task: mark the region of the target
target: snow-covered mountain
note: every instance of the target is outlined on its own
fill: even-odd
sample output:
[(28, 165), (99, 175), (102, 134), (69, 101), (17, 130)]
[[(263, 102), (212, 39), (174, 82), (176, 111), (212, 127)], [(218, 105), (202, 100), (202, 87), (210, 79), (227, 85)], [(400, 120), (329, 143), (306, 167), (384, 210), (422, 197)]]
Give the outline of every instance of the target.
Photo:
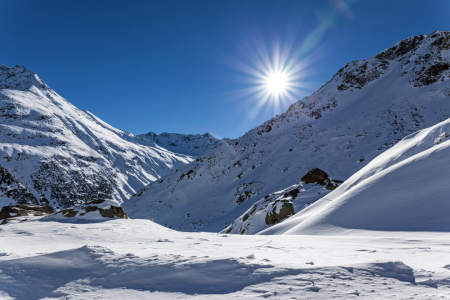
[(380, 231), (423, 231), (450, 232), (450, 203), (449, 199), (450, 165), (450, 118), (436, 125), (412, 134), (406, 137), (393, 147), (377, 157), (361, 170), (352, 176), (338, 188), (312, 205), (285, 221), (262, 232), (262, 234), (318, 234), (322, 235), (350, 233), (354, 234), (361, 230)]
[(224, 142), (217, 139), (208, 132), (202, 135), (198, 134), (189, 134), (167, 133), (165, 132), (158, 135), (153, 132), (148, 132), (148, 133), (136, 136), (152, 141), (158, 145), (170, 151), (187, 155), (199, 157), (202, 156)]
[(22, 203), (49, 205), (58, 210), (75, 204), (98, 199), (109, 199), (121, 203), (147, 184), (193, 160), (191, 156), (171, 152), (149, 141), (110, 126), (87, 111), (81, 111), (57, 94), (37, 75), (24, 67), (18, 66), (11, 68), (0, 66), (0, 207), (11, 204)]
[[(157, 223), (180, 230), (193, 231), (197, 230), (216, 231), (223, 230), (235, 220), (243, 217), (256, 201), (269, 198), (273, 201), (263, 205), (273, 205), (276, 200), (290, 201), (295, 211), (295, 199), (283, 197), (289, 187), (300, 190), (297, 198), (313, 203), (330, 191), (321, 186), (308, 185), (301, 182), (301, 178), (311, 170), (317, 168), (327, 173), (332, 178), (345, 180), (364, 167), (382, 152), (390, 148), (407, 135), (436, 124), (450, 117), (450, 32), (436, 31), (431, 34), (408, 38), (365, 60), (351, 62), (344, 67), (328, 82), (312, 95), (295, 103), (284, 113), (275, 117), (237, 139), (229, 141), (175, 172), (148, 185), (123, 205), (131, 218), (153, 218)], [(276, 205), (274, 212), (278, 214), (283, 205)], [(282, 194), (270, 195), (284, 190)]]

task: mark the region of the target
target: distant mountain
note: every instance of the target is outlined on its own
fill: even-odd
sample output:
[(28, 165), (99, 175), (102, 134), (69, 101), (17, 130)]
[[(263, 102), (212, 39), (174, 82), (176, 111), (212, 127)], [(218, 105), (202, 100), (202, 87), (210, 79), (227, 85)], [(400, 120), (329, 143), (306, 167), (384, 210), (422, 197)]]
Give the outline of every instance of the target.
[[(123, 205), (131, 218), (154, 218), (157, 223), (177, 229), (188, 231), (204, 230), (209, 231), (231, 230), (231, 232), (252, 233), (273, 226), (264, 222), (270, 206), (273, 223), (279, 222), (274, 214), (280, 215), (283, 203), (290, 203), (295, 214), (302, 210), (330, 192), (325, 186), (302, 182), (302, 178), (310, 171), (317, 168), (327, 173), (330, 178), (346, 180), (364, 167), (377, 156), (392, 147), (405, 136), (438, 123), (450, 117), (450, 31), (436, 31), (429, 35), (422, 35), (406, 39), (365, 60), (351, 62), (337, 72), (330, 81), (313, 94), (295, 103), (284, 113), (275, 117), (237, 139), (228, 141), (195, 161), (148, 185)], [(255, 206), (258, 211), (263, 208), (266, 213), (250, 214)], [(299, 192), (294, 198), (288, 193), (297, 188)], [(250, 230), (251, 224), (263, 224), (258, 229)], [(235, 229), (231, 223), (240, 225)], [(271, 200), (263, 204), (266, 198)], [(285, 210), (291, 209), (286, 205)]]
[(148, 133), (139, 135), (137, 136), (144, 139), (149, 140), (166, 149), (170, 151), (187, 155), (199, 157), (202, 156), (213, 149), (224, 142), (215, 138), (210, 133), (206, 133), (202, 135), (198, 134), (189, 134), (167, 133), (165, 132), (158, 135), (153, 132), (148, 132)]
[(21, 66), (14, 67), (0, 66), (0, 207), (11, 204), (24, 203), (43, 205), (49, 205), (58, 210), (83, 202), (99, 199), (111, 200), (121, 203), (147, 184), (196, 159), (190, 156), (169, 151), (152, 142), (115, 128), (102, 121), (87, 111), (81, 111), (57, 94), (35, 73)]

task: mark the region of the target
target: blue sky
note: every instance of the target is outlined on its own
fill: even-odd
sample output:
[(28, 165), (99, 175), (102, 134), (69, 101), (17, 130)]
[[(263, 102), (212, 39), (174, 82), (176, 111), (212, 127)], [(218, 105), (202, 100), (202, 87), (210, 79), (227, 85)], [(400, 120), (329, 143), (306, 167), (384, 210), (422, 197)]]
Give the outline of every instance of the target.
[[(79, 108), (88, 110), (115, 127), (137, 134), (148, 132), (211, 133), (219, 137), (235, 138), (287, 109), (289, 104), (314, 92), (348, 62), (367, 58), (405, 38), (438, 30), (450, 30), (450, 1), (378, 0), (268, 1), (264, 0), (190, 1), (130, 1), (0, 0), (0, 63), (8, 66), (23, 65), (37, 73), (58, 93)], [(256, 78), (260, 65), (278, 66), (276, 59), (280, 57), (296, 68), (295, 76), (291, 78), (292, 92), (282, 98), (272, 97), (265, 99), (263, 93), (254, 92), (262, 86)]]

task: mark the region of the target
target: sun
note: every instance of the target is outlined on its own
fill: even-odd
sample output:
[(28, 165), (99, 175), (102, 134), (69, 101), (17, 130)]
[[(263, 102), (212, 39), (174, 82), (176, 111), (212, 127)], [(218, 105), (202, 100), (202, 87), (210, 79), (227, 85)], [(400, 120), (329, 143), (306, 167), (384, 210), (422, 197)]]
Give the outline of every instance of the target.
[(254, 40), (255, 44), (245, 52), (246, 62), (232, 57), (232, 62), (236, 64), (236, 68), (246, 75), (243, 79), (242, 83), (248, 86), (239, 90), (236, 94), (246, 106), (245, 113), (247, 119), (254, 119), (261, 113), (270, 116), (284, 112), (290, 105), (304, 96), (305, 91), (309, 91), (310, 84), (305, 80), (309, 77), (307, 68), (310, 63), (309, 56), (304, 55), (292, 48), (292, 42), (286, 42), (288, 45), (283, 45), (278, 42), (273, 42), (271, 50), (263, 40)]
[(267, 77), (265, 81), (265, 86), (267, 89), (269, 93), (276, 96), (285, 93), (288, 87), (288, 77), (284, 74), (280, 72), (275, 72), (277, 73), (272, 73), (267, 75)]

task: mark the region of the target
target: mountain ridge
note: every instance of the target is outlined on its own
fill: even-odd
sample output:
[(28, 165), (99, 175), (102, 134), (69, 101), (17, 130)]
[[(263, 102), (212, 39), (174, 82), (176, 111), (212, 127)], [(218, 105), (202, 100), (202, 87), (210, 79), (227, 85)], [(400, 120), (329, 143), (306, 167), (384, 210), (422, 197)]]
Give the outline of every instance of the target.
[[(229, 141), (188, 165), (147, 186), (123, 205), (132, 218), (153, 218), (160, 224), (180, 230), (191, 231), (201, 230), (220, 231), (241, 216), (262, 197), (284, 189), (301, 181), (300, 178), (313, 168), (320, 168), (335, 178), (346, 180), (382, 152), (390, 148), (408, 134), (435, 124), (450, 117), (450, 105), (447, 100), (450, 95), (450, 71), (447, 65), (450, 60), (450, 31), (436, 31), (431, 34), (406, 39), (365, 60), (352, 62), (343, 67), (323, 86), (315, 93), (291, 105), (286, 112), (267, 121), (238, 138)], [(308, 196), (310, 204), (330, 192), (322, 190), (314, 199)], [(305, 204), (299, 203), (298, 210)]]
[[(10, 182), (19, 182), (19, 187), (6, 188), (15, 190), (24, 188), (31, 193), (38, 203), (32, 204), (48, 205), (57, 210), (88, 201), (99, 199), (106, 199), (121, 203), (146, 184), (193, 160), (192, 156), (172, 152), (161, 147), (150, 141), (139, 138), (130, 133), (114, 128), (89, 112), (80, 110), (56, 93), (35, 73), (20, 65), (12, 68), (1, 65), (0, 70), (0, 164), (14, 179)], [(4, 193), (0, 198), (0, 206), (15, 204), (22, 199), (15, 193)]]
[(170, 133), (164, 132), (159, 135), (153, 132), (149, 132), (145, 134), (137, 135), (138, 137), (152, 141), (164, 148), (175, 152), (198, 157), (202, 156), (208, 152), (215, 148), (223, 142), (221, 140), (217, 139), (211, 134), (208, 132), (202, 135), (198, 134), (188, 134)]

